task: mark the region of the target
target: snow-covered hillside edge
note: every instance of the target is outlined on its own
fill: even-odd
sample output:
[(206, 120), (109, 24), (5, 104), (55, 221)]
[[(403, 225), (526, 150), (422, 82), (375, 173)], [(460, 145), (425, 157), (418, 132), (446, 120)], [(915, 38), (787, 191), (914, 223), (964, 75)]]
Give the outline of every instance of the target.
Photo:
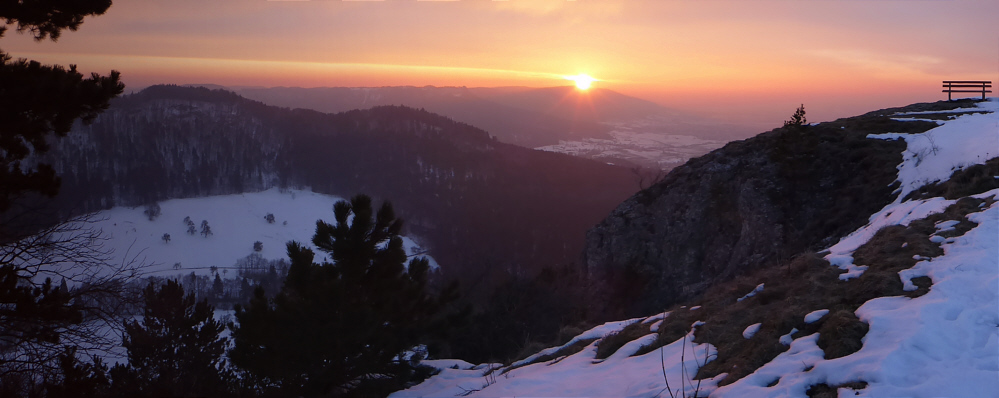
[[(789, 348), (747, 376), (719, 387), (726, 374), (693, 381), (698, 368), (717, 358), (717, 347), (693, 342), (700, 322), (694, 322), (685, 337), (638, 356), (641, 349), (656, 340), (656, 331), (671, 313), (604, 324), (583, 333), (560, 347), (550, 348), (510, 365), (494, 364), (473, 365), (459, 360), (427, 360), (423, 363), (440, 369), (440, 373), (411, 388), (394, 393), (391, 397), (448, 397), (452, 396), (637, 397), (686, 396), (741, 397), (806, 397), (811, 386), (850, 386), (838, 388), (838, 396), (994, 396), (999, 389), (999, 201), (999, 189), (973, 195), (982, 204), (965, 216), (976, 226), (960, 235), (947, 234), (957, 222), (937, 222), (929, 241), (939, 245), (943, 254), (931, 257), (917, 256), (915, 266), (897, 273), (906, 291), (917, 291), (913, 278), (928, 277), (933, 281), (927, 292), (914, 298), (902, 296), (880, 297), (864, 302), (854, 314), (869, 326), (858, 352), (829, 360), (819, 346), (819, 332), (803, 336), (790, 329), (778, 340)], [(957, 110), (955, 118), (938, 122), (940, 126), (921, 134), (883, 134), (869, 136), (875, 139), (903, 138), (908, 146), (899, 169), (900, 192), (896, 201), (870, 217), (870, 222), (819, 254), (833, 265), (844, 270), (838, 283), (850, 284), (874, 264), (854, 264), (854, 252), (887, 226), (903, 226), (942, 212), (961, 198), (934, 197), (906, 200), (907, 195), (930, 183), (947, 180), (954, 171), (983, 163), (999, 154), (999, 102), (995, 97), (973, 109)], [(648, 327), (648, 332), (622, 346), (605, 359), (596, 359), (601, 340), (628, 327)], [(804, 323), (816, 322), (829, 312), (819, 309), (805, 316)], [(760, 324), (747, 324), (742, 337), (752, 340)], [(580, 352), (560, 356), (575, 344), (587, 344)], [(895, 114), (899, 120), (920, 119), (919, 113)], [(767, 289), (761, 284), (744, 298)], [(685, 310), (697, 317), (697, 306)]]

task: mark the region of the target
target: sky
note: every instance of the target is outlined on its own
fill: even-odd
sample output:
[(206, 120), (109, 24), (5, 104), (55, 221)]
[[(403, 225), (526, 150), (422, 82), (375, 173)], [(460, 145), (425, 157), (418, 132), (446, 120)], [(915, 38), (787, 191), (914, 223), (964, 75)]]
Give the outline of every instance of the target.
[(786, 0), (693, 1), (671, 0), (536, 0), (381, 1), (151, 0), (116, 0), (106, 14), (86, 19), (77, 32), (67, 32), (56, 42), (38, 42), (12, 31), (0, 40), (0, 47), (13, 56), (60, 64), (77, 64), (81, 71), (106, 73), (112, 69), (121, 71), (128, 91), (159, 83), (252, 86), (517, 86), (545, 87), (572, 84), (562, 77), (584, 73), (599, 80), (592, 85), (647, 99), (669, 107), (729, 120), (778, 125), (803, 103), (811, 121), (831, 120), (885, 107), (946, 99), (940, 88), (942, 80), (999, 80), (999, 0), (804, 1)]

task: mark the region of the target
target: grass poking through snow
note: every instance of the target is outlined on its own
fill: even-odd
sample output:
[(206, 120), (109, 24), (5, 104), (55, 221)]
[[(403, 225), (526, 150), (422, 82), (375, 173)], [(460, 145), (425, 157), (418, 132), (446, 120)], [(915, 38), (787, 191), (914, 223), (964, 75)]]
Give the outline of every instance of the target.
[[(727, 373), (719, 385), (729, 384), (753, 372), (789, 348), (779, 342), (779, 337), (796, 328), (795, 338), (820, 332), (818, 344), (828, 359), (846, 356), (859, 350), (869, 326), (857, 318), (854, 312), (864, 303), (877, 297), (894, 296), (918, 297), (928, 292), (933, 282), (927, 277), (913, 278), (917, 290), (905, 291), (898, 271), (910, 268), (923, 258), (932, 258), (944, 254), (939, 242), (930, 241), (932, 235), (946, 237), (961, 236), (976, 225), (965, 217), (991, 203), (991, 199), (963, 198), (942, 212), (913, 222), (908, 226), (889, 226), (878, 231), (870, 241), (854, 252), (855, 263), (869, 267), (860, 277), (844, 281), (838, 279), (843, 270), (832, 266), (816, 253), (804, 253), (785, 264), (777, 264), (713, 287), (697, 300), (672, 307), (660, 326), (658, 340), (634, 354), (641, 355), (678, 340), (688, 332), (695, 321), (705, 321), (695, 332), (695, 342), (715, 345), (718, 355), (699, 370), (696, 379), (708, 378)], [(648, 333), (648, 324), (636, 323), (598, 342), (599, 358), (606, 358), (626, 343)], [(829, 314), (809, 325), (804, 322), (804, 315), (819, 309), (830, 309)], [(741, 335), (746, 327), (761, 322), (760, 330), (748, 340)], [(760, 283), (766, 283), (763, 291), (742, 301), (736, 301)], [(949, 220), (958, 221), (950, 231), (938, 232), (936, 224)], [(702, 308), (691, 310), (685, 307), (698, 305)]]

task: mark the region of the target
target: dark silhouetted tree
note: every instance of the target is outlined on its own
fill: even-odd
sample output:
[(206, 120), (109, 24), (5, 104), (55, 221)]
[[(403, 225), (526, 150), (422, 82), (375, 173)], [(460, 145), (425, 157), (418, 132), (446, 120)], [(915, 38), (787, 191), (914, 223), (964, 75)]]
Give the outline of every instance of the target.
[(224, 283), (217, 272), (214, 279), (212, 288), (212, 292), (215, 298), (221, 298), (224, 294)]
[(154, 202), (146, 206), (145, 211), (144, 209), (144, 214), (148, 217), (149, 221), (153, 221), (161, 215), (161, 209), (158, 203)]
[(60, 358), (60, 375), (54, 380), (47, 380), (44, 384), (46, 398), (100, 398), (112, 396), (110, 382), (108, 378), (108, 369), (100, 357), (95, 357), (91, 363), (82, 362), (77, 359), (76, 348), (71, 346)]
[(205, 237), (207, 238), (208, 236), (212, 235), (212, 232), (207, 220), (203, 220), (201, 224), (201, 234)]
[[(33, 193), (54, 196), (58, 191), (59, 179), (50, 165), (42, 164), (32, 167), (22, 163), (30, 155), (48, 151), (47, 139), (52, 136), (61, 137), (67, 134), (75, 120), (79, 119), (86, 123), (93, 121), (97, 115), (108, 107), (110, 99), (120, 95), (124, 88), (117, 71), (112, 71), (109, 76), (92, 75), (85, 79), (72, 64), (69, 69), (56, 65), (46, 65), (24, 59), (14, 59), (0, 49), (0, 151), (0, 212), (8, 211), (14, 199), (26, 193)], [(29, 31), (39, 40), (50, 38), (55, 40), (63, 29), (75, 30), (86, 16), (102, 14), (110, 5), (109, 0), (49, 1), (4, 2), (0, 7), (0, 20), (17, 26), (18, 31)], [(0, 25), (0, 37), (7, 27)]]
[(455, 298), (456, 286), (452, 285), (438, 296), (427, 292), (428, 261), (424, 258), (413, 259), (406, 265), (407, 257), (398, 233), (403, 223), (395, 218), (391, 205), (385, 202), (375, 216), (369, 198), (363, 195), (334, 205), (335, 225), (318, 221), (313, 242), (319, 250), (329, 254), (332, 262), (315, 263), (313, 251), (296, 242), (287, 244), (291, 267), (280, 293), (272, 300), (266, 299), (263, 289), (257, 288), (248, 306), (236, 308), (237, 323), (231, 325), (235, 345), (229, 354), (233, 363), (247, 372), (245, 379), (254, 383), (265, 392), (277, 391), (290, 396), (375, 396), (400, 388), (417, 373), (416, 360), (402, 359), (405, 353), (454, 321), (453, 317), (444, 316), (443, 308)]
[(802, 103), (801, 106), (796, 109), (790, 120), (784, 121), (784, 127), (803, 126), (807, 124), (807, 120), (805, 116), (805, 111)]
[[(49, 278), (40, 283), (37, 272), (52, 260), (51, 253), (70, 254), (67, 258), (83, 267), (100, 264), (101, 255), (93, 250), (94, 241), (84, 239), (93, 235), (76, 228), (70, 236), (85, 238), (81, 240), (59, 236), (47, 241), (33, 240), (25, 242), (24, 227), (8, 222), (26, 213), (24, 208), (14, 204), (29, 195), (56, 196), (61, 182), (52, 167), (44, 163), (32, 165), (28, 157), (46, 153), (50, 139), (65, 136), (77, 119), (89, 124), (108, 106), (111, 99), (121, 94), (124, 88), (117, 71), (112, 71), (108, 77), (94, 73), (87, 79), (72, 65), (68, 68), (15, 58), (0, 50), (0, 215), (4, 221), (0, 225), (0, 331), (5, 360), (0, 361), (0, 375), (27, 370), (31, 373), (54, 368), (57, 357), (50, 355), (61, 344), (72, 343), (74, 326), (85, 320), (82, 296), (109, 292), (120, 274), (115, 270), (106, 273), (114, 276), (94, 279), (88, 287), (71, 293), (61, 288), (53, 288)], [(87, 16), (101, 15), (111, 6), (111, 0), (49, 0), (45, 1), (5, 1), (0, 4), (0, 38), (11, 24), (19, 32), (29, 32), (37, 40), (56, 40), (64, 29), (76, 30)], [(24, 249), (46, 249), (49, 254)], [(6, 380), (0, 379), (1, 388), (6, 390)], [(34, 236), (47, 236), (34, 229)], [(85, 332), (75, 337), (87, 338)], [(10, 354), (18, 360), (7, 360)]]
[[(47, 0), (45, 1), (17, 1), (5, 2), (0, 8), (0, 19), (5, 20), (7, 25), (14, 24), (18, 32), (30, 32), (36, 40), (43, 40), (50, 37), (54, 42), (59, 38), (63, 30), (76, 31), (85, 17), (101, 15), (112, 5), (111, 0)], [(0, 25), (0, 37), (5, 33), (7, 26)]]
[(253, 245), (253, 250), (257, 252), (258, 252), (262, 251), (263, 247), (263, 243), (259, 241), (255, 241)]
[(169, 233), (164, 233), (162, 237), (161, 238), (165, 243), (169, 243), (171, 239), (171, 237)]
[(224, 396), (230, 394), (233, 380), (225, 365), (223, 357), (228, 340), (220, 335), (225, 326), (213, 318), (214, 309), (205, 299), (197, 303), (192, 293), (185, 295), (184, 289), (178, 282), (171, 280), (158, 289), (151, 283), (142, 291), (145, 305), (142, 320), (126, 323), (122, 344), (127, 350), (128, 364), (119, 364), (110, 370), (113, 387), (116, 393), (125, 396)]

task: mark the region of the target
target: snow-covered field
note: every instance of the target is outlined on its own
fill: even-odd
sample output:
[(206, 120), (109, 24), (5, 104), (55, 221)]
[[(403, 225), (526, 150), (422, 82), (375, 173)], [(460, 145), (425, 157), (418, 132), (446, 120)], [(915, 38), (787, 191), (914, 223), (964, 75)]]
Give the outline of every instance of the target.
[[(333, 204), (341, 198), (302, 190), (281, 190), (274, 188), (262, 192), (160, 201), (161, 214), (151, 222), (144, 213), (145, 207), (118, 207), (96, 213), (93, 218), (97, 221), (92, 226), (101, 229), (107, 239), (105, 246), (113, 250), (113, 264), (132, 261), (148, 265), (144, 270), (145, 275), (166, 276), (194, 273), (207, 276), (213, 266), (224, 272), (233, 268), (237, 260), (254, 253), (254, 242), (262, 242), (263, 248), (258, 252), (263, 258), (271, 260), (286, 258), (286, 243), (292, 239), (310, 247), (317, 219), (333, 222)], [(403, 237), (407, 253), (413, 254), (422, 250), (413, 239)], [(212, 234), (206, 237), (200, 233), (202, 220), (208, 221)], [(186, 217), (190, 217), (197, 231), (192, 235), (187, 233)], [(276, 222), (268, 223), (265, 219), (266, 214), (273, 214)], [(322, 260), (323, 253), (317, 251), (317, 262)], [(164, 234), (171, 235), (168, 243), (162, 239)], [(431, 267), (437, 266), (431, 258)]]
[[(791, 340), (790, 334), (783, 336), (790, 349), (748, 376), (721, 388), (716, 385), (725, 375), (702, 381), (698, 396), (731, 397), (805, 397), (808, 386), (823, 383), (831, 385), (862, 381), (869, 384), (861, 390), (840, 389), (839, 396), (897, 397), (982, 397), (999, 395), (999, 201), (990, 206), (967, 217), (979, 226), (959, 237), (933, 240), (941, 243), (945, 255), (921, 260), (912, 268), (899, 273), (907, 288), (913, 288), (911, 278), (928, 275), (934, 283), (927, 294), (916, 298), (885, 297), (869, 300), (855, 314), (871, 326), (859, 351), (844, 357), (827, 360), (817, 344), (818, 333)], [(477, 366), (455, 361), (429, 362), (442, 368), (441, 373), (414, 387), (394, 393), (391, 397), (438, 397), (453, 396), (506, 397), (519, 396), (552, 397), (667, 397), (664, 373), (674, 390), (684, 388), (684, 397), (694, 393), (691, 387), (679, 385), (684, 371), (691, 376), (715, 348), (707, 344), (692, 344), (691, 334), (663, 348), (641, 356), (629, 356), (650, 340), (657, 323), (650, 325), (650, 334), (629, 343), (603, 362), (595, 360), (596, 342), (577, 354), (510, 370), (490, 370), (495, 366)], [(870, 223), (845, 237), (829, 249), (827, 259), (856, 276), (867, 268), (852, 263), (852, 253), (885, 225), (902, 225), (941, 211), (956, 201), (941, 198), (901, 201), (905, 194), (927, 183), (948, 178), (954, 169), (985, 162), (999, 153), (999, 102), (995, 98), (978, 106), (993, 113), (963, 115), (925, 133), (913, 135), (878, 135), (870, 138), (903, 137), (909, 146), (899, 167), (901, 198), (870, 217)], [(606, 324), (585, 333), (576, 339), (604, 336), (640, 319)], [(999, 189), (975, 196), (999, 199)], [(806, 322), (821, 319), (822, 311), (806, 315)], [(747, 328), (745, 335), (752, 336), (755, 331)], [(938, 225), (944, 231), (949, 225)]]

